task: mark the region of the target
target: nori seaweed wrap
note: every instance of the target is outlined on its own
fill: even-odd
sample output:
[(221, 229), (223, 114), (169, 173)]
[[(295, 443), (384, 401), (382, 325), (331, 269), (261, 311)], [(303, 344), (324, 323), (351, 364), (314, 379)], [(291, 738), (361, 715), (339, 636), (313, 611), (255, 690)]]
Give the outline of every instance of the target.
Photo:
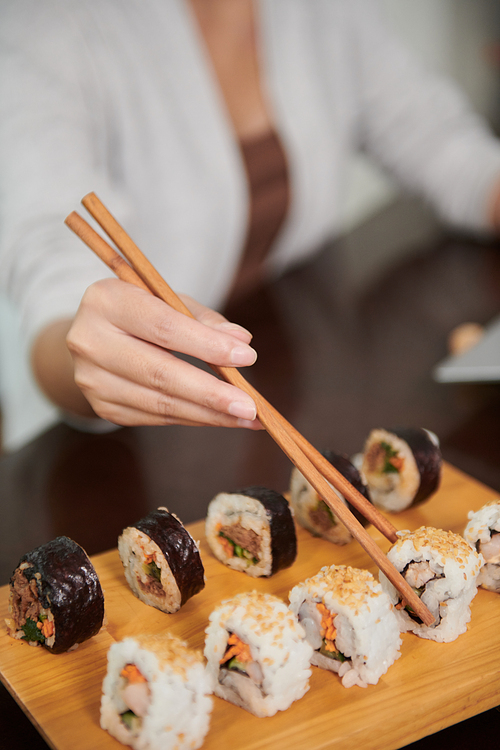
[(421, 503), (430, 497), (438, 488), (441, 475), (442, 458), (437, 437), (426, 429), (420, 428), (399, 428), (388, 430), (379, 428), (372, 430), (365, 444), (361, 471), (366, 479), (372, 499), (375, 505), (388, 511), (397, 512)]
[(244, 572), (253, 577), (271, 576), (280, 570), (291, 566), (295, 560), (297, 552), (297, 544), (295, 528), (289, 505), (285, 498), (274, 490), (259, 486), (254, 486), (230, 493), (219, 493), (209, 504), (206, 522), (206, 539), (216, 558), (230, 568)]
[(168, 613), (174, 613), (193, 596), (201, 591), (205, 584), (203, 564), (196, 543), (177, 517), (164, 508), (158, 508), (132, 526), (125, 528), (118, 540), (118, 550), (124, 569), (127, 582), (135, 595), (145, 603)]
[(22, 556), (10, 580), (10, 599), (9, 608), (11, 616), (7, 622), (10, 635), (17, 639), (25, 640), (32, 645), (41, 645), (54, 654), (62, 653), (97, 634), (102, 625), (104, 616), (104, 597), (97, 574), (87, 554), (77, 543), (65, 536), (60, 536)]
[[(298, 469), (294, 467), (292, 471), (290, 483), (290, 501), (297, 522), (315, 536), (319, 536), (335, 544), (342, 545), (350, 542), (352, 537), (349, 531)], [(358, 470), (346, 455), (337, 453), (330, 450), (326, 450), (321, 453), (367, 500), (371, 501), (368, 489)], [(334, 488), (338, 496), (362, 525), (367, 526), (369, 522), (359, 511), (346, 500), (343, 495)]]

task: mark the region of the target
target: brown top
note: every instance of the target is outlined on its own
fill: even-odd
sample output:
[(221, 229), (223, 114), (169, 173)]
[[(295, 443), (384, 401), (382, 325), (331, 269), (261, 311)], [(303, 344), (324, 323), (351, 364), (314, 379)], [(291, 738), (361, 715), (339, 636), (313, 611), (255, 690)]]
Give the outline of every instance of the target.
[(250, 200), (249, 217), (246, 240), (239, 267), (236, 274), (228, 301), (233, 302), (251, 292), (262, 282), (264, 262), (283, 223), (289, 206), (290, 194), (288, 170), (285, 153), (276, 132), (272, 131), (264, 136), (239, 142), (247, 174), (249, 185)]

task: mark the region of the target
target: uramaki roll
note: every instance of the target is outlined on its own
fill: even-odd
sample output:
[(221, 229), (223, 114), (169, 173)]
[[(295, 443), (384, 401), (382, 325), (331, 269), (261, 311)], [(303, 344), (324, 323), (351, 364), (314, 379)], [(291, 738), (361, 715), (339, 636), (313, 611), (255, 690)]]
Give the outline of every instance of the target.
[(11, 617), (6, 621), (9, 633), (12, 637), (26, 641), (31, 645), (41, 645), (54, 654), (65, 652), (97, 634), (103, 624), (104, 612), (104, 597), (97, 574), (87, 554), (77, 543), (64, 535), (36, 548), (22, 556), (10, 580), (10, 593), (9, 610)]
[(132, 526), (126, 528), (119, 537), (118, 550), (124, 569), (126, 579), (133, 593), (143, 602), (168, 613), (175, 613), (193, 596), (201, 591), (205, 586), (204, 570), (197, 544), (177, 517), (164, 508), (158, 508)]
[(379, 576), (383, 589), (388, 593), (395, 606), (401, 632), (411, 631), (423, 638), (441, 642), (450, 642), (466, 631), (471, 617), (470, 604), (477, 592), (477, 580), (484, 559), (459, 534), (430, 527), (421, 527), (414, 531), (398, 531), (398, 540), (387, 553), (388, 558), (435, 617), (434, 623), (429, 626), (424, 624), (380, 570)]
[(275, 596), (254, 591), (238, 595), (224, 602), (212, 612), (206, 633), (205, 652), (208, 671), (213, 683), (215, 695), (233, 703), (260, 717), (271, 716), (280, 710), (286, 710), (292, 702), (302, 697), (309, 687), (311, 648), (305, 638), (305, 632), (284, 602)]
[(482, 555), (484, 562), (477, 580), (478, 585), (489, 590), (500, 593), (500, 501), (493, 501), (486, 504), (478, 511), (469, 513), (469, 521), (464, 531), (464, 538)]
[(297, 544), (295, 528), (289, 505), (284, 497), (273, 490), (262, 487), (250, 487), (233, 493), (219, 493), (209, 504), (206, 521), (206, 539), (215, 557), (224, 564), (233, 569), (244, 572), (253, 577), (270, 576), (282, 569), (289, 567), (294, 562), (297, 552)]
[(200, 747), (208, 730), (212, 708), (211, 685), (201, 653), (189, 649), (185, 643), (171, 634), (165, 633), (159, 635), (139, 635), (113, 644), (108, 652), (108, 663), (101, 702), (101, 727), (121, 742), (138, 750), (193, 750)]
[(430, 497), (438, 488), (440, 480), (442, 460), (437, 437), (431, 432), (422, 428), (399, 428), (388, 430), (378, 428), (371, 431), (364, 447), (361, 472), (368, 486), (370, 496), (374, 504), (387, 511), (398, 512), (422, 502)]
[[(349, 543), (352, 539), (351, 533), (319, 495), (309, 482), (295, 466), (291, 472), (290, 489), (290, 502), (296, 521), (314, 535), (319, 536), (335, 544), (342, 545)], [(322, 453), (334, 467), (368, 500), (370, 500), (368, 489), (358, 470), (350, 460), (344, 455), (327, 450)], [(342, 494), (333, 488), (339, 498), (349, 509), (362, 525), (366, 526), (368, 522), (364, 516), (346, 500)]]
[(381, 586), (368, 571), (341, 565), (333, 566), (321, 568), (319, 573), (293, 588), (290, 593), (290, 609), (295, 613), (306, 632), (306, 637), (313, 650), (310, 664), (339, 673), (344, 687), (360, 686), (365, 688), (369, 684), (375, 684), (400, 655), (401, 638), (397, 619), (388, 595), (383, 591)]

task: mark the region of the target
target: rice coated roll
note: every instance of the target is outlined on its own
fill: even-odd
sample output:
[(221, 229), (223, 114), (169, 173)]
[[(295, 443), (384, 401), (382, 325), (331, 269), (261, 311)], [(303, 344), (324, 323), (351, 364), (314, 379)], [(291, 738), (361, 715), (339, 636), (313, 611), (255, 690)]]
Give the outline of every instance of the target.
[(244, 572), (253, 577), (270, 576), (280, 570), (291, 566), (295, 560), (297, 553), (296, 533), (291, 510), (285, 498), (276, 491), (263, 487), (251, 487), (232, 493), (220, 493), (209, 503), (206, 521), (206, 539), (213, 553), (218, 560), (232, 569)]
[(323, 567), (319, 573), (293, 588), (290, 593), (290, 607), (306, 631), (306, 637), (313, 650), (310, 664), (339, 673), (344, 687), (360, 686), (365, 688), (369, 684), (375, 684), (400, 655), (401, 638), (398, 622), (389, 597), (369, 571), (354, 568), (342, 565)]
[(423, 502), (431, 496), (438, 488), (441, 476), (442, 458), (437, 437), (431, 432), (422, 428), (400, 428), (389, 430), (378, 428), (371, 431), (364, 447), (361, 470), (369, 489), (370, 496), (374, 504), (387, 511), (398, 512)]
[[(314, 535), (321, 537), (335, 544), (344, 545), (353, 540), (349, 531), (303, 475), (298, 468), (294, 467), (291, 474), (290, 487), (290, 502), (296, 521), (304, 528)], [(335, 453), (331, 451), (324, 451), (323, 455), (366, 499), (370, 501), (368, 489), (362, 479), (359, 471), (345, 455)], [(369, 525), (367, 519), (345, 499), (343, 495), (332, 487), (342, 502), (343, 502), (363, 526)]]
[(484, 563), (479, 574), (477, 584), (486, 589), (500, 593), (500, 500), (488, 503), (477, 511), (468, 513), (469, 521), (464, 532), (464, 538), (470, 544), (483, 556)]
[(206, 631), (205, 654), (208, 663), (207, 668), (213, 682), (215, 695), (243, 708), (259, 717), (272, 716), (278, 711), (286, 709), (305, 694), (309, 687), (311, 648), (305, 638), (305, 632), (284, 602), (275, 596), (254, 591), (238, 595), (224, 602), (211, 613), (209, 626)]
[(96, 571), (85, 551), (75, 542), (67, 537), (62, 536), (36, 548), (22, 556), (10, 580), (9, 617), (6, 622), (9, 633), (12, 637), (26, 641), (31, 645), (41, 645), (54, 654), (63, 653), (97, 634), (102, 627), (104, 616), (104, 597)]
[(203, 566), (197, 544), (176, 516), (172, 514), (165, 508), (158, 508), (134, 525), (125, 529), (120, 536), (118, 542), (118, 550), (124, 569), (126, 580), (132, 591), (140, 600), (167, 613), (174, 613), (192, 597), (203, 589), (205, 584)]
[(466, 631), (471, 617), (470, 604), (477, 592), (477, 580), (483, 561), (482, 557), (459, 534), (430, 527), (421, 527), (415, 531), (398, 531), (399, 538), (386, 555), (435, 617), (435, 622), (430, 626), (425, 625), (402, 598), (400, 594), (381, 571), (380, 578), (383, 589), (388, 593), (395, 606), (401, 632), (411, 631), (423, 638), (441, 642), (450, 642)]
[(211, 685), (201, 653), (189, 649), (185, 643), (172, 635), (165, 633), (159, 635), (140, 635), (115, 643), (109, 648), (107, 672), (103, 684), (100, 719), (101, 727), (122, 743), (130, 746), (137, 750), (191, 750), (200, 747), (208, 730), (212, 708)]

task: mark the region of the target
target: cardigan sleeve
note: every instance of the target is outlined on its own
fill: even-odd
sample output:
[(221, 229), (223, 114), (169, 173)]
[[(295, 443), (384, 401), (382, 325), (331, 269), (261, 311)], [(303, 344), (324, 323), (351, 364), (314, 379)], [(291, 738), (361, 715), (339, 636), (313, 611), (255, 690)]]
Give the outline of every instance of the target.
[(471, 110), (466, 100), (452, 82), (430, 72), (417, 62), (385, 24), (375, 0), (350, 0), (352, 13), (352, 55), (358, 99), (358, 131), (360, 144), (405, 187), (422, 194), (433, 204), (448, 223), (475, 230), (489, 230), (487, 208), (493, 186), (500, 183), (500, 144), (483, 120)]
[(98, 78), (92, 67), (92, 60), (73, 18), (58, 0), (46, 0), (42, 3), (30, 0), (4, 0), (0, 25), (0, 235), (0, 285), (21, 314), (24, 334), (29, 342), (43, 326), (53, 320), (74, 315), (86, 286), (109, 273), (106, 268), (63, 223), (66, 215), (77, 206), (85, 193), (94, 190), (105, 194), (115, 208), (122, 205), (122, 198), (106, 162), (106, 131)]

